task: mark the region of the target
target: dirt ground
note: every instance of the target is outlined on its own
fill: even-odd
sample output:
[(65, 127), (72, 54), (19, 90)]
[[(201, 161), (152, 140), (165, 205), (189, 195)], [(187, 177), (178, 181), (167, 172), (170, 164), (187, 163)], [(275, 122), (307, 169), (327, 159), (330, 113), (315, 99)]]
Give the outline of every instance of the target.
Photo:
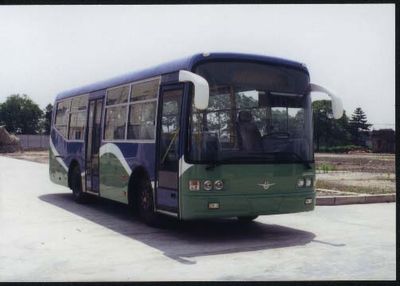
[(27, 160), (30, 161), (47, 164), (48, 163), (48, 159), (49, 151), (47, 150), (36, 150), (34, 151), (29, 151), (10, 153), (0, 153), (0, 156), (4, 156), (11, 157), (17, 159)]
[[(394, 154), (373, 154), (369, 153), (351, 154), (340, 154), (316, 153), (315, 156), (317, 175), (316, 187), (318, 196), (344, 195), (355, 194), (372, 194), (395, 193), (396, 189), (395, 179), (395, 158)], [(0, 155), (42, 163), (48, 163), (48, 150), (43, 151), (30, 151), (0, 154)]]
[(325, 173), (318, 173), (316, 185), (319, 188), (361, 194), (380, 194), (395, 193), (396, 189), (395, 180), (395, 173), (381, 173), (359, 172), (336, 171)]
[(333, 171), (343, 171), (360, 172), (383, 173), (395, 173), (395, 158), (394, 154), (373, 154), (369, 153), (351, 154), (343, 154), (321, 153), (315, 153), (316, 168), (318, 169), (324, 165), (327, 165), (333, 169)]
[[(381, 194), (396, 193), (395, 163), (395, 154), (373, 154), (369, 153), (349, 154), (339, 154), (317, 153), (315, 156), (317, 175), (316, 187), (318, 196), (362, 194)], [(324, 190), (336, 192), (336, 194)]]

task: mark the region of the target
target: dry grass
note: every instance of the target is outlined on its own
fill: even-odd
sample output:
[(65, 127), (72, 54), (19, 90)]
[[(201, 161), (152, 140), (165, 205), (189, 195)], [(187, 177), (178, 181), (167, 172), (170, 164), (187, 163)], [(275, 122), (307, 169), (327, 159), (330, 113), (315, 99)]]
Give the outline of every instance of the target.
[(392, 188), (388, 188), (384, 186), (380, 187), (375, 184), (374, 185), (366, 186), (352, 185), (341, 182), (341, 183), (330, 181), (321, 180), (317, 180), (316, 183), (316, 188), (328, 189), (337, 191), (348, 192), (356, 193), (361, 194), (391, 194), (395, 192)]
[(324, 166), (328, 166), (332, 169), (338, 171), (366, 172), (377, 173), (395, 173), (395, 158), (394, 154), (331, 154), (315, 153), (316, 169), (323, 169)]

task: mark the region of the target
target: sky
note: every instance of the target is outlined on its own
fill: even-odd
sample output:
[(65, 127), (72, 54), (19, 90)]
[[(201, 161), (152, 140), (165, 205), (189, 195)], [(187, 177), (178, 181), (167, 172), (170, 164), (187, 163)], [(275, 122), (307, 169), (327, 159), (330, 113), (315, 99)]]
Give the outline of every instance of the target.
[[(310, 71), (311, 82), (324, 86), (341, 98), (347, 114), (351, 115), (356, 107), (362, 107), (374, 129), (395, 128), (395, 4), (326, 4), (280, 5), (266, 4), (262, 5), (172, 5), (126, 6), (122, 5), (70, 6), (0, 6), (0, 102), (4, 102), (10, 94), (26, 94), (43, 108), (49, 103), (53, 103), (56, 94), (62, 91), (109, 78), (200, 52), (241, 52), (280, 57), (305, 63)], [(314, 99), (329, 99), (317, 94)]]

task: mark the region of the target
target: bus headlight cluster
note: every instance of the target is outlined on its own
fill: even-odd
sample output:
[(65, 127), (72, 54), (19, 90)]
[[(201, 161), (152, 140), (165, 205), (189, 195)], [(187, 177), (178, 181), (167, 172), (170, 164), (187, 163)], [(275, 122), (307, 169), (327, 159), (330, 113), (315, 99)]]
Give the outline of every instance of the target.
[(206, 191), (217, 190), (219, 190), (218, 191), (223, 189), (224, 185), (222, 180), (216, 180), (213, 182), (210, 180), (206, 180), (202, 182), (199, 180), (189, 180), (189, 190), (192, 191), (200, 191), (202, 185), (202, 189)]
[(305, 183), (304, 179), (303, 178), (299, 178), (301, 179), (298, 179), (297, 183), (297, 187), (304, 187)]
[(305, 186), (307, 187), (311, 187), (312, 185), (312, 179), (308, 177), (305, 179)]
[(212, 190), (213, 185), (212, 182), (213, 181), (207, 180), (205, 182), (204, 180), (203, 186), (204, 190), (208, 191)]
[(301, 178), (297, 180), (297, 187), (301, 188), (302, 187), (311, 187), (313, 183), (313, 182), (312, 178), (308, 177), (304, 178)]
[(214, 188), (217, 190), (222, 190), (223, 188), (223, 181), (221, 180), (216, 180), (214, 183)]

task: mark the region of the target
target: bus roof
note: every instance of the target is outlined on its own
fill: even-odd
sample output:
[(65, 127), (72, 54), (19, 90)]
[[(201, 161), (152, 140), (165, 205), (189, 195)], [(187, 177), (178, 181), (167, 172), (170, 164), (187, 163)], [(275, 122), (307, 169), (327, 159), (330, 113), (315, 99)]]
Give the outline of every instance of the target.
[(132, 72), (106, 80), (87, 85), (61, 92), (57, 95), (56, 100), (96, 91), (123, 84), (148, 78), (183, 70), (191, 71), (194, 65), (202, 61), (230, 59), (231, 60), (244, 60), (266, 62), (264, 63), (279, 65), (283, 65), (302, 70), (308, 73), (308, 71), (304, 64), (297, 62), (280, 58), (259, 55), (238, 53), (199, 53), (183, 58), (165, 63), (149, 68), (138, 71)]

